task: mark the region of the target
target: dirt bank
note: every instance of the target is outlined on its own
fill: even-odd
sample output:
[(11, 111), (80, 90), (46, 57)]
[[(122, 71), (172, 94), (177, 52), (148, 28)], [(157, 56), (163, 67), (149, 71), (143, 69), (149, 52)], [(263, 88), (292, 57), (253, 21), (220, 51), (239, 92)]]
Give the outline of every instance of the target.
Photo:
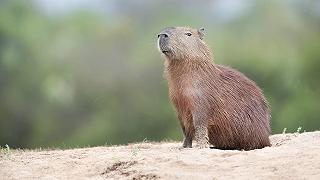
[(150, 143), (146, 142), (124, 146), (100, 147), (87, 148), (64, 150), (10, 150), (2, 149), (0, 155), (0, 179), (108, 179), (220, 179), (320, 179), (320, 131), (297, 134), (293, 134), (275, 135), (271, 136), (272, 146), (263, 149), (248, 151), (225, 150), (209, 149), (180, 149), (181, 143), (173, 142)]

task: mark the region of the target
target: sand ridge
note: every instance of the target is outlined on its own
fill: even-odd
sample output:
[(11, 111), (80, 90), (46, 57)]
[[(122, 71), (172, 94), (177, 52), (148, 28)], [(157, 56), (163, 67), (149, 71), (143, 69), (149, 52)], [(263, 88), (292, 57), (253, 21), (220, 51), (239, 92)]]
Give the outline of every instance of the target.
[(206, 149), (198, 149), (194, 148), (184, 149), (181, 148), (181, 142), (145, 142), (119, 146), (83, 148), (63, 150), (12, 150), (8, 151), (2, 150), (0, 153), (0, 179), (320, 179), (320, 131), (301, 133), (272, 135), (270, 138), (272, 143), (271, 147), (249, 151)]

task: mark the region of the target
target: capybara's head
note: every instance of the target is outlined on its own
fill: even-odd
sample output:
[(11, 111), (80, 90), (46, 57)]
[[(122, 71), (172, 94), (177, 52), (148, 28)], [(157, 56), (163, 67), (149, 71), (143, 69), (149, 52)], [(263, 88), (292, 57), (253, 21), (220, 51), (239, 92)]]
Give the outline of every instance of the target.
[(184, 60), (210, 58), (210, 52), (208, 48), (203, 40), (204, 32), (204, 28), (197, 29), (193, 29), (188, 27), (170, 27), (166, 28), (158, 34), (158, 46), (159, 50), (167, 59), (174, 60)]

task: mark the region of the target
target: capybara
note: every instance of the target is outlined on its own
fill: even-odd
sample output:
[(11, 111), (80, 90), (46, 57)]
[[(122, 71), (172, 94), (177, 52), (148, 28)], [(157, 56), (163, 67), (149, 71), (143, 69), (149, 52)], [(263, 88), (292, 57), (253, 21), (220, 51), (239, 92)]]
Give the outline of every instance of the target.
[(162, 30), (158, 36), (158, 46), (161, 53), (165, 59), (165, 75), (168, 82), (169, 94), (171, 100), (176, 110), (184, 136), (183, 147), (192, 147), (192, 142), (194, 138), (197, 147), (202, 148), (212, 146), (219, 149), (227, 149), (250, 150), (270, 146), (269, 136), (270, 134), (270, 108), (266, 99), (263, 95), (262, 90), (250, 79), (240, 72), (232, 68), (215, 64), (212, 53), (204, 41), (204, 28), (194, 29), (186, 27), (169, 27)]

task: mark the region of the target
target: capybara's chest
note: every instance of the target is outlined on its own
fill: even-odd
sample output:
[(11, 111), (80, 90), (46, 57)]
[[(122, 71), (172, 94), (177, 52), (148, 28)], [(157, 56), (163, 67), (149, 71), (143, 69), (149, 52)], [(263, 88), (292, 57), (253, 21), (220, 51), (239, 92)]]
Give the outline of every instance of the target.
[(192, 111), (196, 97), (200, 95), (201, 92), (202, 91), (194, 87), (194, 83), (193, 85), (192, 81), (187, 81), (185, 82), (174, 82), (176, 83), (169, 84), (169, 92), (170, 98), (172, 102), (176, 108), (178, 112), (182, 114), (189, 113)]

